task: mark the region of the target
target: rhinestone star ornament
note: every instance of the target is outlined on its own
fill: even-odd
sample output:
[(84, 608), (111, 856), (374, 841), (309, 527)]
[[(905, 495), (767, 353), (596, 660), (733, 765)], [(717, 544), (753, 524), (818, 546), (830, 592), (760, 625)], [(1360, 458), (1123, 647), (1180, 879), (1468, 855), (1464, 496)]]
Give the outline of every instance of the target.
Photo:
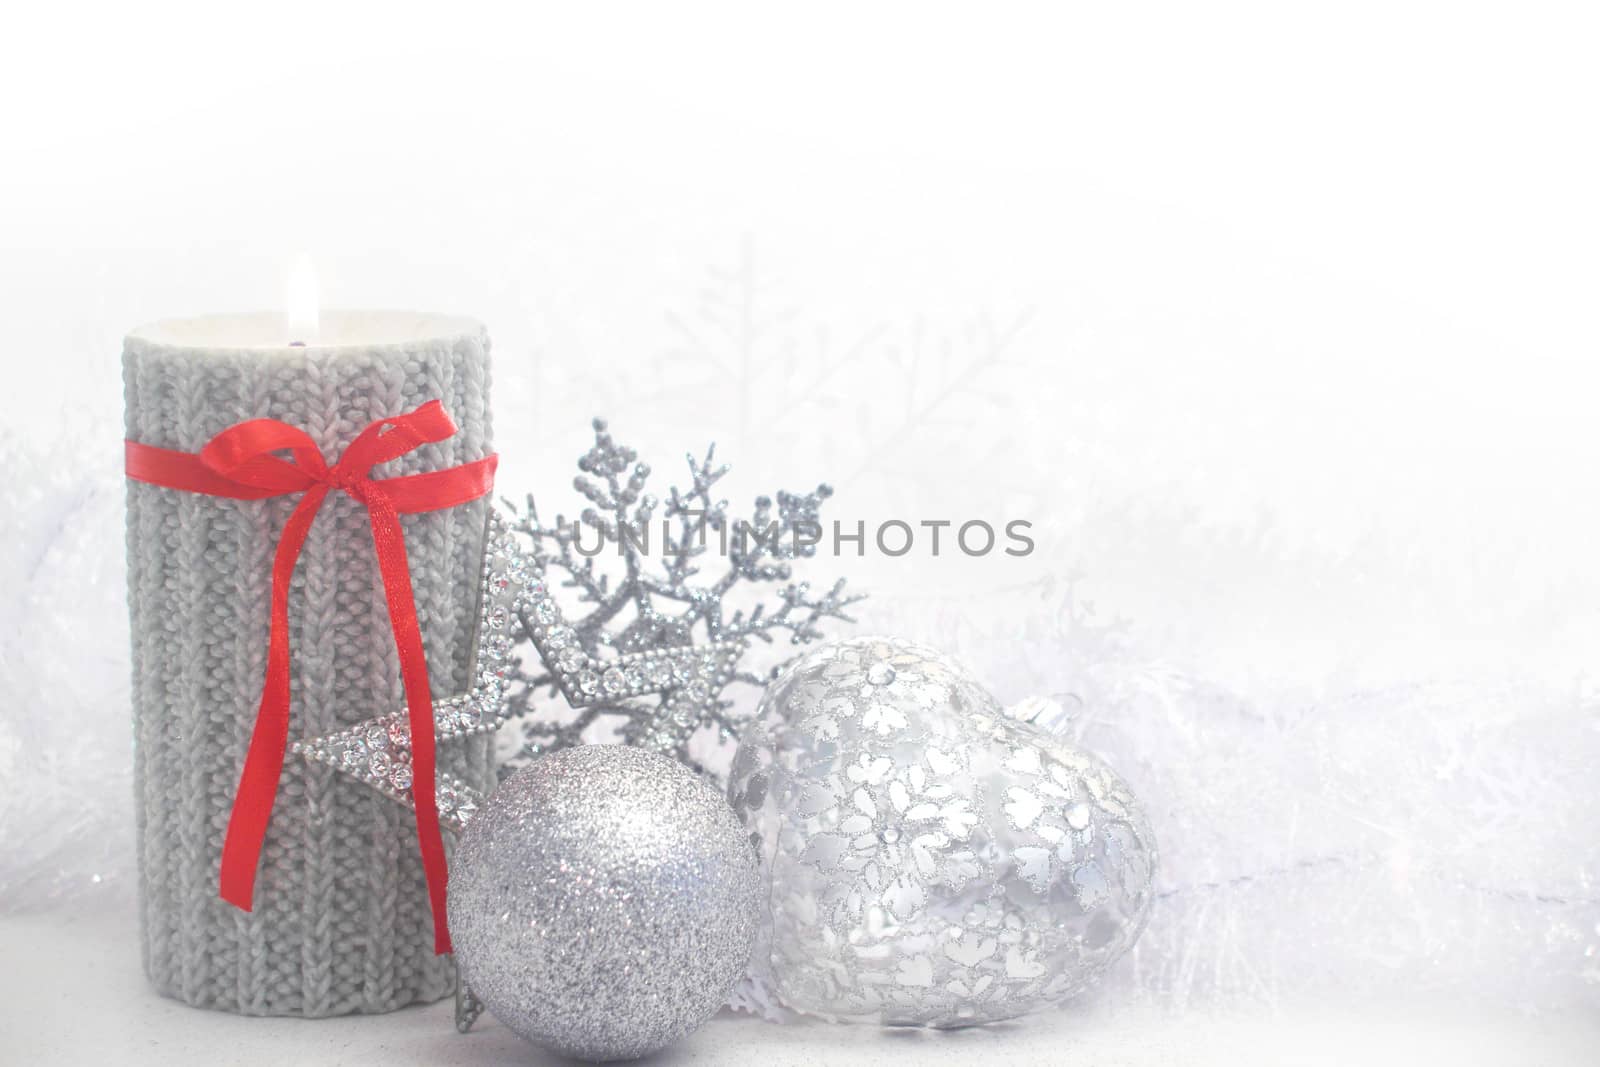
[[(546, 594), (536, 565), (521, 551), (500, 515), (490, 512), (480, 580), (472, 673), (474, 684), (468, 692), (433, 702), (434, 735), (440, 743), (497, 730), (505, 720), (505, 696), (515, 638), (513, 623), (518, 613), (535, 608)], [(291, 752), (309, 761), (325, 764), (412, 808), (412, 736), (404, 707), (335, 733), (292, 743)], [(437, 801), (442, 825), (458, 833), (482, 803), (481, 793), (442, 770), (438, 775)]]
[[(545, 583), (541, 564), (524, 552), (501, 515), (489, 514), (476, 624), (472, 690), (433, 702), (435, 737), (440, 742), (496, 731), (507, 718), (506, 690), (513, 665), (516, 622), (527, 632), (550, 671), (550, 678), (575, 708), (652, 693), (663, 693), (660, 718), (649, 722), (641, 737), (665, 748), (682, 724), (697, 722), (712, 694), (726, 684), (743, 649), (742, 641), (722, 641), (700, 648), (650, 649), (604, 660), (583, 652)], [(327, 765), (412, 808), (412, 740), (406, 711), (402, 708), (335, 733), (292, 743), (291, 753)], [(459, 833), (482, 803), (482, 794), (453, 776), (440, 771), (437, 792), (441, 823)]]
[[(782, 634), (795, 646), (820, 638), (825, 620), (853, 621), (845, 610), (861, 597), (846, 594), (842, 578), (819, 594), (805, 581), (791, 581), (793, 562), (816, 554), (819, 508), (832, 489), (758, 497), (749, 519), (735, 519), (714, 491), (729, 467), (714, 464), (714, 445), (701, 461), (688, 455), (688, 488), (673, 487), (664, 501), (645, 491), (651, 468), (611, 436), (604, 421), (596, 418), (594, 445), (579, 458), (574, 487), (588, 503), (575, 521), (542, 522), (530, 495), (510, 527), (529, 547), (538, 565), (575, 593), (579, 609), (567, 618), (548, 596), (517, 614), (539, 654), (542, 671), (513, 670), (507, 715), (520, 720), (523, 744), (504, 770), (506, 774), (544, 753), (595, 740), (615, 740), (668, 755), (719, 781), (744, 717), (726, 691), (737, 682), (761, 689), (782, 664), (759, 673), (743, 664), (753, 642), (771, 643)], [(732, 603), (742, 592), (776, 585), (776, 598), (735, 609)], [(619, 564), (616, 579), (596, 564), (607, 559)], [(565, 697), (565, 709), (541, 694)]]

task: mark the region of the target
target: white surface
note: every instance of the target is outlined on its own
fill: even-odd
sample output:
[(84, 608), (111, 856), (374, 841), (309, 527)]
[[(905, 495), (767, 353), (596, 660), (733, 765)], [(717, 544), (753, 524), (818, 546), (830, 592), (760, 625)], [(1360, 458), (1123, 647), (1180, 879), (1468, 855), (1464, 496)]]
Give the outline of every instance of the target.
[[(647, 1062), (662, 1065), (798, 1067), (805, 1065), (973, 1064), (1000, 1065), (1077, 1064), (1113, 1067), (1144, 1065), (1364, 1065), (1401, 1064), (1590, 1065), (1600, 1060), (1600, 1016), (1534, 1016), (1513, 1011), (1350, 1012), (1282, 1011), (1262, 1016), (1191, 1014), (1182, 1020), (1138, 1009), (1115, 1010), (1102, 1005), (1075, 1005), (1055, 1015), (1034, 1017), (991, 1028), (949, 1032), (893, 1031), (815, 1023), (777, 1025), (727, 1014)], [(467, 1067), (561, 1062), (521, 1042), (488, 1015), (465, 1037), (454, 1032), (449, 1002), (383, 1015), (316, 1020), (247, 1018), (199, 1010), (159, 997), (145, 984), (136, 956), (130, 916), (74, 916), (0, 917), (0, 1064), (107, 1064), (220, 1067), (231, 1064)]]

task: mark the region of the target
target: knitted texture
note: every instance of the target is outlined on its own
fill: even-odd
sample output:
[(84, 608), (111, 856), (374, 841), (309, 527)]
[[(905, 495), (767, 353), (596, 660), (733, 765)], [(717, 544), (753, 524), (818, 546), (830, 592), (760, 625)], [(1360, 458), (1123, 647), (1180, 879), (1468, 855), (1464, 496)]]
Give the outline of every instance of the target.
[[(248, 1014), (317, 1016), (384, 1011), (445, 996), (454, 988), (450, 960), (432, 955), (432, 922), (411, 811), (325, 766), (287, 757), (255, 885), (253, 912), (239, 911), (217, 897), (221, 847), (264, 679), (273, 548), (296, 497), (249, 502), (215, 498), (129, 481), (127, 488), (128, 595), (132, 634), (136, 801), (144, 969), (161, 992), (191, 1004)], [(491, 452), (488, 341), (480, 327), (457, 336), (356, 349), (309, 349), (296, 354), (186, 348), (134, 335), (123, 349), (127, 437), (149, 445), (197, 452), (213, 434), (246, 419), (270, 416), (306, 430), (331, 464), (366, 424), (439, 398), (461, 430), (373, 471), (375, 478), (436, 470), (481, 458)], [(291, 588), (291, 740), (318, 736), (402, 706), (402, 687), (366, 513), (356, 502), (336, 492), (327, 497), (306, 541)], [(402, 518), (419, 619), (435, 698), (467, 689), (478, 569), (489, 500)], [(492, 739), (480, 737), (440, 744), (439, 767), (484, 790), (493, 785)]]

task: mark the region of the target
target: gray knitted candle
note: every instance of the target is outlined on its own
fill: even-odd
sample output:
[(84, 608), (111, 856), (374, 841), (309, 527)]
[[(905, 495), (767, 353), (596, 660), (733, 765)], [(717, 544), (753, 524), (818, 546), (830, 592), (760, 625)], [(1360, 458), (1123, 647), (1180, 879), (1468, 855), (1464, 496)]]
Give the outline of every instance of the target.
[[(385, 1011), (452, 991), (450, 960), (434, 955), (431, 918), (412, 811), (323, 765), (287, 758), (261, 857), (251, 913), (235, 909), (217, 897), (221, 847), (264, 679), (273, 547), (297, 496), (242, 502), (129, 481), (127, 535), (143, 958), (158, 990), (191, 1004), (243, 1013), (314, 1016)], [(307, 431), (332, 464), (362, 427), (438, 398), (460, 428), (456, 435), (374, 470), (374, 478), (443, 469), (490, 454), (488, 341), (482, 326), (471, 320), (399, 313), (325, 313), (318, 343), (288, 348), (277, 316), (227, 316), (162, 323), (133, 332), (124, 347), (127, 438), (152, 446), (197, 453), (215, 433), (249, 418), (273, 417)], [(290, 589), (291, 740), (321, 735), (403, 706), (400, 675), (365, 510), (342, 493), (332, 493), (312, 525)], [(434, 697), (467, 689), (478, 572), (488, 500), (401, 518)], [(440, 743), (439, 767), (484, 790), (493, 783), (491, 737)]]

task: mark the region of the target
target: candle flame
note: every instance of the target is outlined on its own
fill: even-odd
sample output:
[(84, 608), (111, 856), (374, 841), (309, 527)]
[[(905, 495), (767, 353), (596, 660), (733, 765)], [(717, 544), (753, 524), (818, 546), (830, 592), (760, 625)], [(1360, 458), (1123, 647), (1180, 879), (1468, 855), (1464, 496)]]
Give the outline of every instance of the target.
[(319, 288), (316, 270), (309, 257), (301, 254), (291, 265), (286, 282), (285, 300), (287, 329), (290, 343), (300, 345), (317, 342), (319, 333)]

